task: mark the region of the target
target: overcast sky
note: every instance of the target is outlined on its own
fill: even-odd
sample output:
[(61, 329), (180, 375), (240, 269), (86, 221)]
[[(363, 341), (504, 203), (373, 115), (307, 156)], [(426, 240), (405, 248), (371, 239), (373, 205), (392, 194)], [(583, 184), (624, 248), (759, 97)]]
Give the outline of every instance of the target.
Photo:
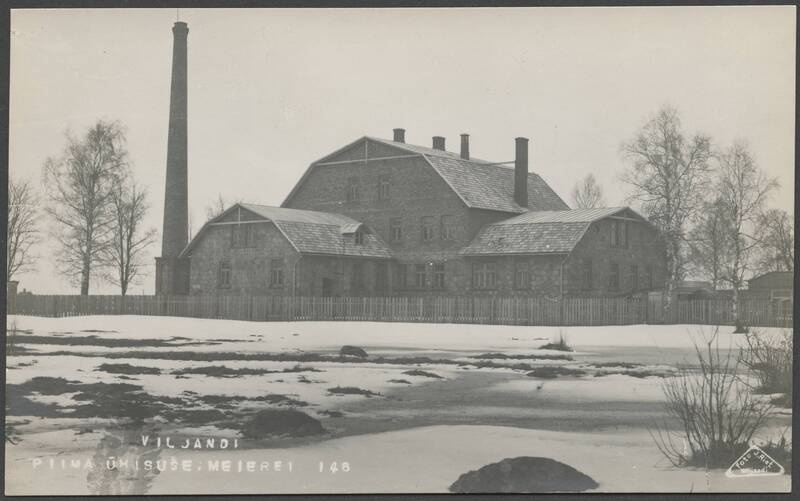
[[(598, 178), (611, 205), (622, 204), (629, 191), (617, 180), (625, 165), (618, 149), (661, 104), (678, 107), (687, 132), (707, 132), (719, 147), (746, 138), (761, 167), (782, 183), (771, 205), (792, 211), (794, 172), (795, 10), (785, 7), (623, 8), (248, 10), (180, 10), (180, 19), (189, 24), (189, 200), (195, 229), (204, 221), (205, 208), (218, 196), (278, 206), (309, 163), (366, 134), (390, 139), (394, 127), (406, 128), (406, 142), (429, 146), (433, 134), (446, 136), (448, 149), (457, 151), (460, 132), (470, 133), (473, 156), (496, 161), (513, 160), (515, 136), (531, 138), (531, 170), (538, 172), (567, 202), (574, 182), (591, 172)], [(149, 190), (152, 207), (149, 224), (160, 229), (163, 207), (172, 35), (175, 9), (15, 10), (11, 17), (10, 176), (30, 179), (39, 187), (43, 159), (62, 151), (66, 129), (79, 133), (99, 118), (120, 120), (124, 124), (136, 176)], [(37, 272), (20, 276), (20, 286), (39, 293), (77, 293), (53, 272), (52, 247), (44, 243)], [(131, 293), (153, 292), (153, 278), (149, 275)], [(92, 292), (116, 292), (94, 281)], [(160, 238), (151, 253), (160, 255)]]

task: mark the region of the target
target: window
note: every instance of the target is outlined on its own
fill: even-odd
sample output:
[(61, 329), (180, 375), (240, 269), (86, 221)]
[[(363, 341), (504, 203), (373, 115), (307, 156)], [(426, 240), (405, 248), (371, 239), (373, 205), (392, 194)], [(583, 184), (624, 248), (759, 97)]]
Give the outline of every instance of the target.
[(646, 268), (645, 284), (645, 288), (649, 290), (653, 288), (654, 279), (653, 276), (653, 269), (652, 265), (648, 265)]
[(433, 263), (433, 282), (432, 287), (436, 289), (445, 289), (445, 263)]
[(419, 289), (425, 288), (426, 284), (426, 264), (415, 264), (415, 287)]
[(232, 232), (231, 235), (231, 246), (234, 248), (243, 248), (252, 246), (252, 224), (236, 224), (231, 227)]
[(384, 262), (376, 263), (376, 289), (380, 292), (386, 292), (388, 289), (388, 263)]
[(455, 240), (455, 221), (453, 216), (449, 215), (442, 215), (441, 218), (441, 236), (442, 240)]
[(358, 261), (352, 263), (351, 290), (351, 292), (358, 293), (364, 291), (364, 282), (363, 263)]
[(625, 222), (619, 222), (618, 227), (620, 232), (619, 243), (620, 247), (624, 248), (628, 248), (628, 235), (629, 223)]
[(398, 242), (402, 240), (402, 222), (401, 218), (390, 218), (390, 239), (394, 242)]
[(218, 288), (231, 288), (231, 266), (230, 261), (224, 260), (219, 263), (218, 274)]
[(632, 290), (636, 292), (639, 288), (639, 276), (638, 278), (639, 270), (638, 265), (632, 263), (630, 271), (631, 277), (630, 281)]
[(593, 288), (593, 284), (592, 261), (588, 259), (584, 261), (582, 271), (582, 288), (585, 290), (590, 290)]
[(394, 287), (398, 289), (406, 289), (408, 286), (408, 264), (397, 264), (394, 270)]
[(269, 278), (271, 287), (283, 287), (285, 284), (284, 263), (283, 259), (279, 258), (275, 258), (270, 260)]
[(610, 263), (609, 281), (609, 285), (608, 283), (609, 290), (619, 290), (619, 263)]
[(347, 196), (347, 202), (360, 201), (361, 197), (360, 183), (358, 177), (348, 177)]
[(612, 219), (611, 224), (611, 247), (618, 247), (619, 245), (618, 222)]
[(629, 228), (629, 223), (623, 221), (611, 220), (611, 247), (625, 248), (629, 248), (629, 240), (628, 236)]
[(434, 218), (430, 216), (423, 216), (421, 219), (421, 236), (423, 241), (429, 241), (433, 240), (434, 236), (434, 226), (433, 222)]
[(354, 241), (355, 245), (363, 245), (364, 243), (364, 232), (362, 231), (356, 231), (354, 234)]
[(390, 181), (388, 175), (383, 175), (379, 177), (378, 196), (378, 200), (385, 200), (389, 199), (390, 193)]
[(527, 289), (531, 288), (531, 281), (530, 264), (528, 260), (518, 259), (515, 262), (515, 280), (514, 285), (516, 289)]
[(487, 262), (485, 263), (476, 263), (473, 267), (473, 287), (476, 289), (493, 289), (496, 285), (496, 264), (493, 262)]

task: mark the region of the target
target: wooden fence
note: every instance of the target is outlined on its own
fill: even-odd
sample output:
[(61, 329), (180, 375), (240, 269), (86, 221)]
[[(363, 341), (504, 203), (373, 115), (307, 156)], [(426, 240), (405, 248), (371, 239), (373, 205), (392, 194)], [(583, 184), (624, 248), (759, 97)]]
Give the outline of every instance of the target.
[[(109, 296), (19, 295), (8, 304), (8, 314), (54, 317), (89, 315), (149, 315), (261, 321), (372, 321), (558, 326), (563, 325), (695, 324), (731, 325), (735, 323), (734, 303), (729, 299), (697, 299), (676, 301), (668, 317), (664, 315), (661, 303), (643, 298), (566, 298), (562, 299), (507, 297), (338, 297), (244, 296)], [(772, 301), (764, 299), (741, 299), (738, 305), (739, 315), (745, 326), (792, 327), (792, 303), (788, 301)]]

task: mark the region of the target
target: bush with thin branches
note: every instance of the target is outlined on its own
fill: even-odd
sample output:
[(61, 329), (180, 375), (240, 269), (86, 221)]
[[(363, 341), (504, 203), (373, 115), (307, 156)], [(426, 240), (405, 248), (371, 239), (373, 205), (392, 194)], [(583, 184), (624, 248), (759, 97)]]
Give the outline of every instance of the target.
[(770, 394), (779, 393), (783, 395), (781, 401), (791, 406), (793, 390), (792, 358), (793, 354), (793, 341), (792, 330), (787, 329), (777, 333), (754, 329), (745, 335), (746, 346), (741, 349), (740, 354), (741, 363), (755, 379), (754, 392)]
[(754, 395), (739, 377), (740, 361), (731, 349), (723, 350), (719, 347), (718, 327), (711, 332), (701, 331), (700, 339), (694, 341), (697, 366), (680, 364), (675, 377), (665, 378), (662, 388), (665, 398), (665, 409), (668, 417), (680, 423), (679, 432), (672, 431), (664, 424), (649, 431), (661, 453), (675, 466), (703, 466), (707, 468), (727, 468), (747, 449), (755, 433), (762, 427), (772, 410), (772, 405), (767, 401)]

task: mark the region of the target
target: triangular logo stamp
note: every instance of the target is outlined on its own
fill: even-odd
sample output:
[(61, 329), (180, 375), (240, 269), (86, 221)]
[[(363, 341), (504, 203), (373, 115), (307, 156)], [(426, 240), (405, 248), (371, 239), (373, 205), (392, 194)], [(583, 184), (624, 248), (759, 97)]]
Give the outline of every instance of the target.
[(726, 476), (731, 478), (740, 477), (782, 475), (785, 471), (783, 466), (782, 466), (757, 446), (753, 445), (741, 456), (734, 462), (726, 472)]

